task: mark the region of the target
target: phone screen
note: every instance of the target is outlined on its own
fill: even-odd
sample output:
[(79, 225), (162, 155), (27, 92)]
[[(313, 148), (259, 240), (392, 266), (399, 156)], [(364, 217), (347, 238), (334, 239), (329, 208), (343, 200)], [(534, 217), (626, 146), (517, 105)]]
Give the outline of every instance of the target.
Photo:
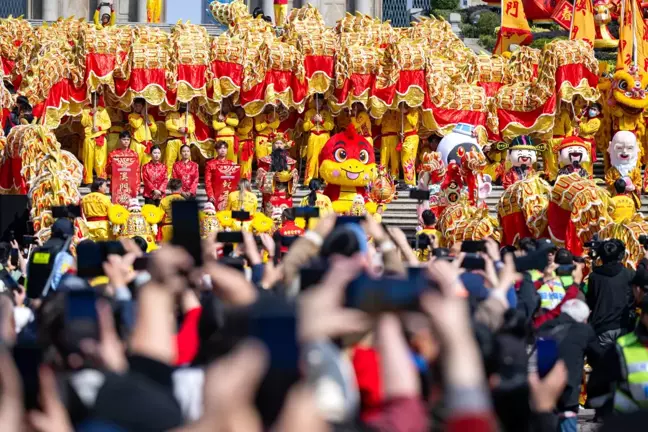
[(23, 345), (25, 344), (19, 344), (13, 347), (13, 357), (22, 380), (23, 386), (23, 397), (26, 410), (39, 409), (39, 402), (40, 384), (38, 372), (40, 366), (43, 360), (43, 353), (41, 348), (35, 344)]
[(461, 247), (461, 252), (472, 253), (476, 253), (485, 251), (485, 241), (463, 241)]
[(540, 378), (545, 377), (555, 365), (558, 358), (558, 345), (556, 340), (548, 338), (538, 338), (536, 342), (537, 360), (537, 368)]
[(271, 301), (265, 304), (260, 303), (254, 306), (250, 314), (249, 331), (250, 336), (260, 340), (265, 344), (269, 352), (271, 369), (297, 370), (299, 366), (299, 345), (297, 340), (296, 313), (294, 305), (283, 301)]
[(384, 312), (395, 312), (407, 310), (418, 310), (419, 298), (427, 287), (427, 282), (418, 270), (409, 272), (408, 279), (385, 278), (371, 279), (364, 273), (349, 284), (346, 291), (346, 306), (359, 309), (371, 314), (376, 314)]
[(195, 266), (199, 267), (203, 264), (202, 249), (202, 240), (200, 236), (199, 215), (198, 202), (194, 200), (177, 200), (172, 203), (172, 219), (173, 233), (172, 244), (183, 247), (193, 258)]
[(468, 254), (462, 259), (461, 267), (467, 270), (485, 270), (485, 260), (481, 257), (475, 254)]
[(342, 226), (342, 225), (354, 223), (359, 224), (364, 218), (360, 216), (338, 216), (336, 220), (336, 226)]
[(103, 275), (103, 264), (105, 257), (103, 248), (100, 243), (88, 242), (81, 242), (77, 247), (77, 275), (82, 278), (92, 278)]
[(66, 298), (65, 313), (65, 318), (68, 322), (80, 320), (97, 321), (97, 316), (96, 305), (97, 297), (95, 291), (91, 290), (85, 291), (73, 291), (69, 292)]
[(243, 243), (243, 236), (242, 232), (238, 231), (233, 231), (231, 232), (218, 232), (217, 234), (216, 241), (220, 243)]
[(295, 208), (294, 209), (294, 213), (295, 217), (310, 218), (318, 218), (320, 214), (319, 208), (317, 207), (297, 207)]

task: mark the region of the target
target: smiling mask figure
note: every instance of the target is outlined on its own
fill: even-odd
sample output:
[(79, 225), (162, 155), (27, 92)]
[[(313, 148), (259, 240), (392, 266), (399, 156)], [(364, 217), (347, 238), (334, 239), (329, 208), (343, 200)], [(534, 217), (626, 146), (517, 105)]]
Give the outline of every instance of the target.
[(364, 137), (358, 134), (355, 128), (351, 123), (346, 130), (334, 135), (326, 143), (319, 154), (319, 173), (321, 177), (328, 184), (323, 193), (331, 199), (334, 209), (339, 213), (346, 213), (350, 210), (357, 193), (366, 199), (367, 195), (366, 188), (375, 177), (376, 166), (373, 148)]
[(634, 191), (639, 189), (641, 185), (641, 171), (637, 164), (639, 153), (638, 143), (635, 134), (629, 131), (619, 131), (613, 137), (608, 149), (610, 160), (610, 168), (606, 171), (605, 176), (606, 183), (610, 191), (614, 191), (614, 184), (617, 179), (623, 178), (629, 186), (629, 191)]
[(537, 159), (536, 150), (533, 142), (529, 136), (523, 135), (514, 138), (509, 147), (508, 161), (512, 167), (503, 175), (502, 184), (505, 190), (516, 182), (527, 178), (530, 174), (534, 173), (534, 165)]
[(589, 152), (590, 152), (589, 145), (582, 138), (575, 136), (565, 137), (558, 148), (559, 154), (559, 161), (560, 169), (557, 175), (566, 175), (577, 172), (582, 177), (589, 178), (589, 174), (587, 172), (582, 166), (583, 163), (590, 161)]

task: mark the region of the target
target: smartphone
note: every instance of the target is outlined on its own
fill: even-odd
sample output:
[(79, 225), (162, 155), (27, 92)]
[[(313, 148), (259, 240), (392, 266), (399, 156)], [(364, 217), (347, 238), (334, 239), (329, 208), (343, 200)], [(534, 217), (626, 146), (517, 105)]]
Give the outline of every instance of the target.
[(81, 242), (77, 247), (77, 275), (81, 278), (93, 278), (104, 274), (103, 263), (105, 260), (105, 249), (100, 243), (90, 242)]
[(220, 243), (243, 243), (243, 236), (242, 232), (238, 231), (232, 231), (230, 232), (218, 232), (217, 234), (216, 241)]
[(430, 190), (411, 189), (409, 193), (409, 197), (412, 199), (415, 199), (419, 201), (426, 201), (430, 199)]
[(200, 234), (198, 201), (177, 200), (172, 202), (172, 223), (173, 231), (172, 244), (183, 247), (190, 255), (193, 259), (195, 267), (199, 267), (203, 265), (202, 246), (202, 240)]
[(17, 249), (12, 248), (10, 251), (10, 262), (13, 267), (17, 267), (18, 265), (18, 260), (20, 251)]
[(335, 227), (342, 226), (342, 225), (356, 223), (354, 224), (359, 224), (365, 219), (361, 216), (338, 216), (336, 220), (336, 222)]
[(143, 256), (136, 258), (133, 264), (133, 269), (136, 271), (144, 271), (148, 269), (148, 265), (150, 256), (148, 255), (143, 255)]
[(296, 309), (294, 304), (289, 303), (285, 300), (272, 299), (258, 302), (250, 309), (248, 328), (249, 336), (262, 341), (267, 348), (270, 360), (270, 369), (281, 370), (297, 371), (299, 367), (299, 345), (297, 339), (297, 330)]
[(319, 218), (320, 214), (320, 209), (317, 207), (296, 207), (293, 209), (295, 218), (296, 218), (300, 217), (305, 219), (314, 218)]
[(549, 338), (538, 338), (536, 341), (537, 363), (537, 368), (540, 378), (544, 378), (551, 370), (555, 365), (558, 359), (558, 345), (556, 340)]
[(312, 267), (304, 267), (300, 269), (300, 292), (303, 292), (320, 283), (326, 273), (327, 269), (322, 266), (314, 266)]
[(24, 236), (23, 237), (23, 242), (22, 240), (23, 246), (28, 246), (33, 244), (37, 244), (37, 237), (33, 236), (26, 235)]
[(541, 248), (530, 252), (523, 256), (517, 257), (514, 260), (516, 272), (522, 273), (531, 270), (544, 270), (548, 265), (548, 252), (552, 249), (548, 248)]
[(27, 410), (40, 409), (39, 399), (40, 389), (40, 383), (38, 371), (43, 361), (43, 353), (41, 348), (36, 344), (25, 344), (19, 343), (13, 347), (13, 358), (21, 378), (23, 386), (23, 395), (24, 405)]
[(226, 256), (218, 260), (219, 263), (231, 268), (232, 268), (241, 272), (245, 271), (244, 261), (242, 258), (234, 257), (230, 257)]
[(481, 257), (475, 254), (468, 254), (464, 256), (461, 265), (461, 267), (467, 270), (485, 270), (485, 260)]
[(248, 221), (250, 218), (250, 213), (246, 211), (232, 211), (231, 214), (232, 214), (232, 218), (239, 221)]
[(96, 308), (97, 296), (95, 290), (91, 290), (69, 291), (65, 297), (64, 316), (64, 345), (67, 353), (81, 353), (80, 344), (82, 340), (89, 339), (99, 340), (99, 334), (98, 318)]
[(408, 279), (388, 278), (372, 279), (364, 273), (346, 287), (346, 306), (359, 309), (370, 314), (379, 314), (385, 312), (393, 312), (419, 310), (419, 297), (428, 287), (427, 281), (418, 270), (408, 274)]
[(461, 252), (470, 253), (486, 252), (485, 251), (485, 241), (481, 240), (482, 241), (473, 241), (467, 240), (469, 241), (463, 241), (462, 244), (461, 248)]
[(449, 257), (449, 249), (447, 248), (436, 248), (432, 251), (432, 255), (437, 258), (445, 258)]

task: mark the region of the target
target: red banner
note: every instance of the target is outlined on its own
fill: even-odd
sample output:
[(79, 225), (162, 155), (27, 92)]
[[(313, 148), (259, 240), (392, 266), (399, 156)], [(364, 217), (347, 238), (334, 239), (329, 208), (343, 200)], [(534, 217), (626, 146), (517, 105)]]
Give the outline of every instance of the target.
[(139, 172), (139, 160), (136, 154), (132, 155), (114, 155), (112, 159), (111, 170), (111, 188), (112, 202), (127, 206), (131, 198), (137, 198), (140, 183)]
[(571, 3), (567, 0), (561, 0), (556, 6), (551, 16), (554, 21), (566, 30), (569, 31), (571, 26), (572, 19), (573, 7)]
[(215, 200), (215, 204), (217, 211), (225, 210), (227, 203), (228, 193), (237, 189), (240, 178), (240, 166), (233, 164), (219, 164), (217, 167), (212, 178), (212, 189), (214, 193)]

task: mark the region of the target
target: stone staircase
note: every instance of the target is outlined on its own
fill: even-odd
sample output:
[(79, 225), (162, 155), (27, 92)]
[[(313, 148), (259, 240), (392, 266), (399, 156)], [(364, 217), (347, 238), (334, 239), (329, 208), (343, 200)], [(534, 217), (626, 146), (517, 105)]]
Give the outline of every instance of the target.
[[(417, 201), (409, 198), (409, 191), (399, 191), (400, 196), (391, 203), (387, 205), (387, 209), (383, 215), (383, 222), (390, 226), (397, 226), (411, 236), (415, 231), (417, 224), (417, 216), (416, 211)], [(503, 191), (502, 186), (493, 186), (493, 190), (490, 196), (486, 200), (490, 214), (497, 217), (496, 208)], [(299, 188), (293, 199), (294, 206), (298, 206), (301, 201), (308, 193), (307, 188)], [(197, 191), (197, 200), (202, 203), (207, 201), (206, 193), (203, 185), (202, 178)], [(596, 178), (603, 179), (603, 170), (602, 157), (600, 157), (598, 162), (594, 166), (594, 174)], [(648, 215), (648, 196), (643, 196), (641, 212)], [(85, 195), (90, 192), (89, 188), (81, 187), (81, 194)], [(259, 191), (255, 189), (259, 199), (259, 203), (261, 203), (261, 195)], [(139, 197), (142, 204), (143, 204), (143, 198)]]
[[(135, 27), (139, 25), (145, 25), (148, 27), (152, 27), (159, 28), (164, 31), (170, 32), (174, 24), (168, 23), (159, 23), (161, 24), (147, 23), (143, 24), (134, 22), (132, 23), (126, 23), (129, 25)], [(205, 28), (210, 36), (218, 36), (224, 32), (224, 27), (214, 24), (199, 24)], [(43, 25), (43, 20), (28, 20), (34, 28)], [(122, 23), (118, 23), (117, 25), (122, 25)]]

